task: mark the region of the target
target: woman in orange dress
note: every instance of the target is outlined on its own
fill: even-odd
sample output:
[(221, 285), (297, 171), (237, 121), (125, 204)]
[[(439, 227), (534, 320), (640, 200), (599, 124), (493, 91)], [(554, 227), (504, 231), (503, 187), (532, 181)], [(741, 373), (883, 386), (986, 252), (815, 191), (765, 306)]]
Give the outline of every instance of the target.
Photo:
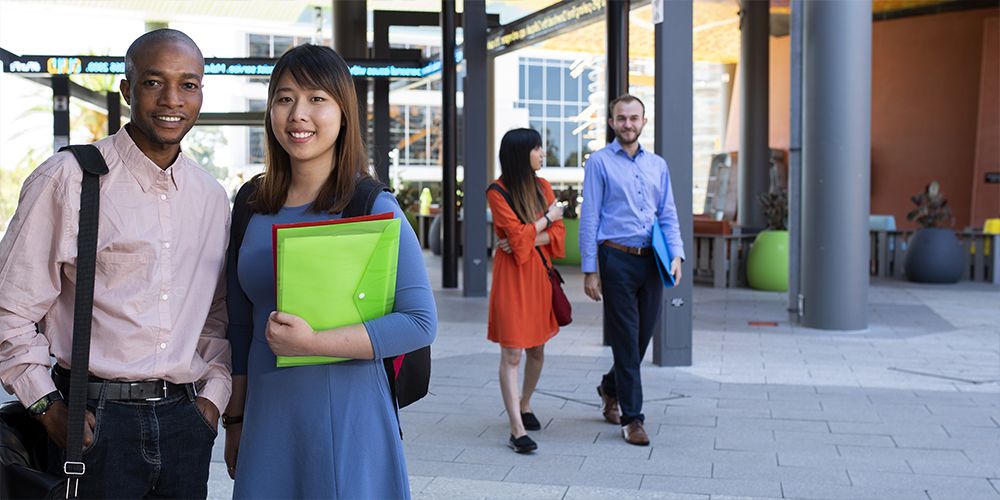
[[(489, 310), (488, 339), (501, 345), (499, 373), (500, 386), (511, 429), (508, 446), (518, 453), (527, 453), (536, 449), (537, 445), (527, 434), (526, 430), (540, 430), (541, 426), (531, 409), (530, 400), (541, 373), (544, 357), (544, 344), (558, 332), (559, 328), (552, 307), (552, 291), (545, 264), (536, 248), (545, 256), (545, 261), (564, 255), (565, 227), (562, 221), (562, 209), (558, 207), (550, 184), (536, 175), (543, 163), (545, 156), (540, 135), (536, 130), (522, 128), (508, 131), (502, 139), (499, 152), (502, 174), (496, 184), (505, 194), (493, 186), (486, 192), (500, 251), (495, 252)], [(518, 397), (518, 375), (522, 351), (527, 351), (523, 387)]]

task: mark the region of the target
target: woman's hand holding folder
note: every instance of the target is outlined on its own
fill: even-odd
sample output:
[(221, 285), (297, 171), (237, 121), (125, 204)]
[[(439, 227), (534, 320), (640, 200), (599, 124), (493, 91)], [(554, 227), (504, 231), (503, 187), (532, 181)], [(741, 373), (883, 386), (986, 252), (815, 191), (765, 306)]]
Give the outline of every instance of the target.
[(329, 356), (356, 359), (374, 359), (374, 350), (364, 323), (315, 332), (306, 321), (300, 317), (292, 314), (273, 311), (269, 316), (265, 334), (271, 350), (278, 356)]

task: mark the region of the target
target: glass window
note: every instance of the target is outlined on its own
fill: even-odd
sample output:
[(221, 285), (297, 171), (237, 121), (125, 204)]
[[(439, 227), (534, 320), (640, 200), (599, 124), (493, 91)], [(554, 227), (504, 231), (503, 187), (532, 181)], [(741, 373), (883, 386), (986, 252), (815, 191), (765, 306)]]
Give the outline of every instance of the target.
[(573, 134), (574, 125), (570, 123), (565, 123), (563, 131), (563, 155), (564, 161), (563, 165), (567, 167), (579, 167), (579, 153), (578, 136)]
[(540, 100), (544, 98), (543, 95), (542, 79), (543, 71), (541, 67), (532, 65), (528, 69), (528, 98)]
[(526, 92), (526, 66), (522, 61), (519, 65), (519, 93), (518, 95), (519, 99), (527, 99)]
[(562, 87), (562, 78), (563, 68), (550, 66), (551, 67), (546, 68), (546, 82), (545, 87), (546, 91), (545, 100), (556, 101), (562, 100), (562, 95), (561, 91)]
[(580, 80), (576, 78), (572, 78), (567, 71), (564, 81), (564, 99), (567, 101), (580, 101), (580, 94), (579, 90)]
[(539, 104), (529, 104), (528, 106), (529, 112), (529, 116), (534, 117), (543, 117), (543, 105)]
[(546, 153), (545, 165), (554, 167), (560, 165), (559, 155), (562, 150), (561, 145), (562, 139), (561, 137), (560, 122), (546, 122), (543, 135), (543, 139), (545, 144), (544, 148)]
[(550, 118), (562, 118), (563, 116), (559, 104), (547, 104), (546, 107), (546, 116)]
[(294, 37), (288, 36), (273, 36), (273, 50), (272, 57), (280, 57), (286, 51), (295, 45), (295, 41)]
[(264, 135), (265, 137), (264, 127), (248, 127), (248, 151), (247, 162), (251, 164), (260, 164), (264, 163)]
[(270, 35), (249, 34), (248, 37), (248, 57), (257, 58), (257, 57), (264, 58), (271, 57), (270, 44)]

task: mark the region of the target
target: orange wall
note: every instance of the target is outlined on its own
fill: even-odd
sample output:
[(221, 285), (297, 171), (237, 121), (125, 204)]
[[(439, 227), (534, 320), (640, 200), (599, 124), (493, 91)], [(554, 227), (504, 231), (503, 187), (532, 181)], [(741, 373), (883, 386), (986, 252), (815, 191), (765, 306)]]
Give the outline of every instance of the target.
[(872, 142), (871, 212), (875, 214), (893, 214), (900, 228), (916, 227), (904, 217), (913, 208), (908, 196), (918, 193), (932, 180), (939, 181), (955, 216), (955, 228), (962, 228), (970, 224), (970, 206), (972, 194), (983, 39), (983, 19), (997, 16), (1000, 9), (981, 9), (947, 14), (920, 16), (874, 23), (873, 33)]
[[(999, 17), (1000, 9), (979, 9), (967, 11), (875, 22), (873, 26), (872, 71), (872, 105), (871, 214), (893, 214), (899, 228), (916, 228), (905, 216), (913, 207), (909, 197), (921, 191), (932, 179), (940, 182), (955, 216), (954, 228), (964, 228), (974, 222), (970, 216), (973, 188), (982, 183), (983, 173), (974, 178), (980, 107), (997, 104), (980, 103), (981, 69), (983, 62), (984, 20)], [(771, 38), (769, 143), (772, 148), (787, 149), (789, 142), (789, 81), (790, 37)], [(734, 88), (725, 146), (727, 150), (738, 151), (739, 81)]]
[(1000, 18), (992, 17), (984, 21), (982, 68), (979, 101), (975, 164), (973, 180), (971, 211), (971, 225), (981, 228), (986, 218), (1000, 218), (1000, 184), (986, 184), (984, 180), (987, 172), (1000, 172)]

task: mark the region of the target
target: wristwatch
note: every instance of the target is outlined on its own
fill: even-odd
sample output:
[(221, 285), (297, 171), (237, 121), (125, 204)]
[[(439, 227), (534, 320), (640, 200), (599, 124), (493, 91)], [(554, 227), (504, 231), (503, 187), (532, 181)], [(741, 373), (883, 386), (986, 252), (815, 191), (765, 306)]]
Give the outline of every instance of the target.
[(221, 424), (224, 429), (227, 429), (230, 425), (241, 424), (243, 420), (243, 415), (237, 416), (230, 416), (226, 414), (221, 414)]
[(44, 396), (34, 403), (26, 408), (29, 414), (33, 416), (39, 416), (44, 414), (51, 406), (54, 402), (64, 400), (59, 391), (54, 391)]

